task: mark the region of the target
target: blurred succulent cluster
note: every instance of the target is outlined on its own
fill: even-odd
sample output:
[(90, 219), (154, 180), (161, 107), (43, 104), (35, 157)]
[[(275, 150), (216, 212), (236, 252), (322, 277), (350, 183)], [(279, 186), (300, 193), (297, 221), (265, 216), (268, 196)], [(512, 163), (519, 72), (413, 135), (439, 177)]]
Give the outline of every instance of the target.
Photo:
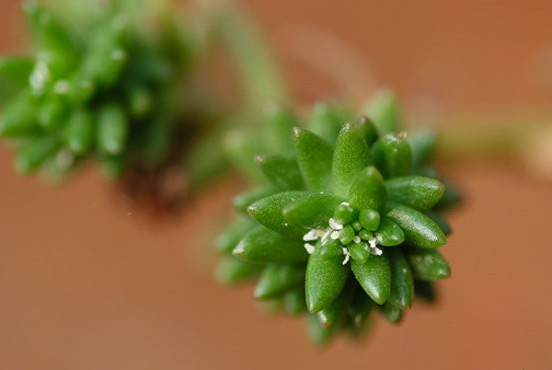
[(282, 142), (281, 151), (255, 157), (258, 168), (268, 181), (253, 191), (242, 194), (235, 199), (235, 206), (242, 216), (218, 238), (217, 247), (224, 256), (217, 268), (217, 278), (226, 284), (256, 279), (255, 298), (275, 303), (291, 314), (304, 315), (307, 319), (310, 336), (315, 342), (324, 343), (339, 331), (348, 331), (356, 336), (364, 332), (371, 312), (377, 309), (391, 322), (398, 322), (417, 296), (431, 302), (434, 298), (434, 282), (450, 276), (449, 266), (437, 248), (445, 244), (450, 228), (438, 213), (453, 205), (458, 198), (457, 193), (442, 183), (436, 170), (429, 166), (435, 143), (435, 135), (428, 131), (407, 133), (400, 130), (397, 103), (390, 93), (381, 93), (373, 99), (363, 115), (355, 119), (340, 108), (325, 104), (317, 105), (308, 128), (300, 127), (294, 118), (273, 120), (281, 134), (274, 134), (270, 140)]
[[(430, 166), (436, 138), (432, 131), (403, 132), (394, 95), (384, 92), (374, 97), (360, 113), (336, 103), (318, 103), (305, 126), (292, 112), (277, 108), (288, 96), (272, 60), (246, 19), (227, 7), (213, 13), (210, 29), (224, 46), (242, 86), (240, 106), (217, 113), (217, 94), (203, 93), (206, 82), (197, 82), (207, 61), (193, 34), (182, 27), (171, 6), (159, 13), (133, 0), (76, 2), (56, 0), (57, 8), (28, 0), (23, 4), (37, 49), (32, 57), (0, 58), (0, 135), (15, 144), (17, 169), (24, 174), (43, 169), (61, 179), (81, 163), (96, 159), (110, 178), (127, 177), (131, 192), (144, 190), (154, 197), (169, 194), (168, 203), (180, 198), (183, 182), (174, 170), (200, 180), (230, 163), (248, 176), (256, 188), (235, 198), (235, 207), (241, 215), (218, 239), (217, 246), (224, 256), (216, 271), (220, 281), (231, 284), (256, 279), (255, 298), (277, 304), (290, 314), (305, 315), (312, 340), (322, 344), (341, 331), (359, 335), (366, 331), (371, 311), (378, 310), (391, 322), (398, 322), (417, 296), (430, 301), (435, 298), (433, 282), (450, 276), (449, 265), (436, 249), (445, 244), (450, 229), (440, 214), (459, 200), (456, 192), (442, 182), (439, 173)], [(267, 102), (264, 119), (257, 125), (258, 106)], [(240, 99), (228, 99), (230, 106)], [(235, 92), (220, 94), (235, 97)]]
[(174, 141), (179, 139), (178, 147), (185, 147), (187, 141), (198, 129), (201, 123), (192, 121), (183, 90), (192, 57), (190, 41), (185, 33), (167, 13), (154, 17), (135, 11), (130, 13), (124, 1), (80, 3), (81, 13), (44, 5), (31, 0), (23, 3), (24, 10), (37, 48), (32, 56), (0, 59), (0, 135), (11, 140), (15, 144), (17, 153), (15, 161), (17, 169), (24, 174), (44, 168), (56, 176), (63, 176), (87, 159), (98, 160), (108, 177), (118, 177), (132, 162), (154, 167), (166, 163), (175, 148)]

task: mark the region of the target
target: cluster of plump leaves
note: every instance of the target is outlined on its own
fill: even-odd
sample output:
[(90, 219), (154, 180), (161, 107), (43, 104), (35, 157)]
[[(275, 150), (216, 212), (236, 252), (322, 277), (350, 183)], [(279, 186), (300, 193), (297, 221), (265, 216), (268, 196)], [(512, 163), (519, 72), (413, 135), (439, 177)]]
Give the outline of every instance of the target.
[(398, 322), (417, 296), (427, 301), (435, 299), (433, 283), (449, 276), (450, 270), (446, 261), (436, 249), (445, 244), (450, 229), (438, 213), (454, 203), (457, 197), (453, 190), (446, 190), (436, 171), (427, 165), (435, 145), (435, 135), (427, 130), (408, 135), (398, 131), (397, 109), (393, 98), (387, 95), (379, 95), (368, 110), (377, 125), (365, 116), (343, 124), (343, 114), (329, 105), (317, 105), (309, 129), (293, 126), (297, 120), (278, 120), (281, 130), (291, 132), (291, 137), (274, 135), (275, 139), (288, 138), (290, 151), (256, 157), (257, 164), (269, 183), (235, 198), (235, 207), (243, 215), (218, 238), (217, 247), (225, 255), (216, 270), (219, 280), (228, 284), (257, 279), (254, 295), (258, 300), (280, 303), (289, 314), (306, 315), (309, 334), (315, 342), (324, 343), (337, 332), (347, 331), (356, 336), (366, 331), (371, 311), (378, 310), (391, 322)]
[(24, 9), (36, 46), (36, 53), (30, 57), (11, 57), (0, 59), (0, 136), (10, 139), (16, 146), (16, 167), (20, 172), (27, 173), (44, 168), (55, 174), (63, 175), (85, 159), (96, 158), (108, 175), (117, 177), (134, 154), (139, 153), (143, 161), (157, 161), (165, 156), (174, 130), (174, 122), (178, 107), (185, 103), (175, 101), (175, 93), (187, 62), (186, 41), (168, 22), (148, 28), (140, 25), (117, 8), (117, 1), (107, 3), (98, 14), (85, 15), (86, 19), (66, 19), (51, 9), (34, 1), (25, 1)]

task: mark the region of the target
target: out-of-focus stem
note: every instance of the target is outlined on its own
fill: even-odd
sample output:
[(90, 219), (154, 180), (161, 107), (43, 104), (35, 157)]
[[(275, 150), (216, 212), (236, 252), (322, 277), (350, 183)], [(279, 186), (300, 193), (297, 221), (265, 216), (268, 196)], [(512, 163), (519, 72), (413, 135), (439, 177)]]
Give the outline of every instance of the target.
[(246, 104), (253, 109), (257, 109), (268, 103), (287, 103), (288, 95), (285, 80), (273, 57), (252, 21), (236, 6), (229, 2), (220, 2), (216, 10), (214, 26), (218, 36), (230, 54), (234, 65), (239, 76), (239, 81), (243, 87)]
[(469, 116), (460, 116), (447, 120), (440, 130), (439, 157), (446, 161), (452, 161), (469, 162), (487, 160), (500, 160), (513, 161), (519, 163), (540, 176), (552, 178), (552, 114), (531, 114), (521, 115), (517, 114), (508, 117), (496, 116)]

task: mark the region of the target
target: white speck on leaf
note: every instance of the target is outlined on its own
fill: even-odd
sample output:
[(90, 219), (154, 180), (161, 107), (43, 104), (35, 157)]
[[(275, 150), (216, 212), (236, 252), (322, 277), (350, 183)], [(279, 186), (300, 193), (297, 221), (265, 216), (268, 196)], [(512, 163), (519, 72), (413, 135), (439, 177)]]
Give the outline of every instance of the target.
[(343, 229), (343, 225), (337, 222), (334, 218), (330, 218), (329, 220), (329, 224), (330, 228), (331, 228), (335, 230), (339, 230)]
[(350, 253), (348, 249), (344, 247), (342, 249), (344, 256), (345, 256), (343, 261), (342, 264), (343, 265), (347, 264), (350, 258)]
[(305, 250), (306, 248), (307, 253), (311, 254), (314, 253), (315, 249), (316, 248), (312, 245), (308, 243), (305, 243), (304, 246)]

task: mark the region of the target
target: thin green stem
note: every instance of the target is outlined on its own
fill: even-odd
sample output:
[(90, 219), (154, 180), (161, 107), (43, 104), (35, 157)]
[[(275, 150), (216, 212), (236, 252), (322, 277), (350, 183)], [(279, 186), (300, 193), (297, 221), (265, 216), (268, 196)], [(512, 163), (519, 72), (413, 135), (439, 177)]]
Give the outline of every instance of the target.
[(220, 6), (216, 9), (215, 28), (218, 36), (231, 57), (243, 87), (245, 102), (248, 109), (256, 110), (268, 103), (276, 103), (280, 104), (288, 102), (288, 94), (286, 84), (281, 72), (258, 30), (250, 18), (236, 6), (226, 4)]
[(551, 128), (552, 116), (546, 113), (522, 113), (505, 116), (501, 115), (459, 115), (445, 118), (440, 129), (440, 155), (449, 160), (500, 159), (516, 159), (546, 143), (541, 139), (552, 132)]

